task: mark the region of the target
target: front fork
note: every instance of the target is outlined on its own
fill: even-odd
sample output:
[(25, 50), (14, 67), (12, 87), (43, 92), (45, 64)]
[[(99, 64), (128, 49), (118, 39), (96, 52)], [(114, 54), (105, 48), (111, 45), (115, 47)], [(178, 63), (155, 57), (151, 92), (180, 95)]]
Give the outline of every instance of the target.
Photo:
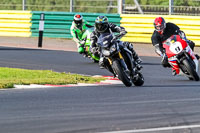
[[(124, 69), (124, 70), (128, 70), (127, 65), (126, 65), (122, 55), (119, 51), (118, 54), (120, 61), (121, 64)], [(108, 58), (108, 60), (110, 64), (111, 66), (112, 64), (112, 59), (110, 58)]]

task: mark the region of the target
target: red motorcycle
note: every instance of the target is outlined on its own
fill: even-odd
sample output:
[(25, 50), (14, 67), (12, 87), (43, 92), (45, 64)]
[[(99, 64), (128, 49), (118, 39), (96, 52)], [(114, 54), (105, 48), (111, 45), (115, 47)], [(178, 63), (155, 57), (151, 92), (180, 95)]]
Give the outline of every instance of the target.
[(163, 43), (163, 47), (165, 48), (166, 54), (167, 55), (169, 64), (172, 66), (172, 70), (175, 70), (177, 75), (178, 74), (180, 75), (182, 74), (189, 78), (191, 80), (199, 81), (198, 68), (198, 60), (194, 54), (194, 53), (190, 47), (185, 40), (184, 40), (178, 35), (173, 35), (165, 41)]

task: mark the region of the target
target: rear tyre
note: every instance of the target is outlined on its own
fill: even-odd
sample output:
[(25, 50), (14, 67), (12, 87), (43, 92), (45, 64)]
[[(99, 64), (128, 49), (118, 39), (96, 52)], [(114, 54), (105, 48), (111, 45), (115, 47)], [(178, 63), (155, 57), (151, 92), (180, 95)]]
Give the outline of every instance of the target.
[(125, 71), (125, 69), (124, 71), (119, 61), (118, 60), (114, 60), (116, 61), (113, 61), (112, 67), (114, 71), (115, 71), (118, 76), (118, 77), (123, 83), (126, 87), (128, 87), (132, 86), (132, 84), (131, 80), (128, 75)]
[(196, 81), (199, 81), (199, 77), (196, 71), (195, 72), (195, 68), (191, 65), (193, 63), (190, 63), (188, 59), (184, 59), (182, 62), (184, 66), (186, 71), (187, 71), (190, 76), (193, 76), (191, 77), (193, 78), (189, 77), (190, 81), (192, 79)]

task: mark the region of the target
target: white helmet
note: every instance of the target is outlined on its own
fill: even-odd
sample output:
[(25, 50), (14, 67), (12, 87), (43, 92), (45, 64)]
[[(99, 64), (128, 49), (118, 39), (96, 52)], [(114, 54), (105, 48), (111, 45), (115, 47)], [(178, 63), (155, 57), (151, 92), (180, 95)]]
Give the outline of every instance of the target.
[(83, 16), (79, 14), (76, 14), (74, 17), (74, 22), (76, 27), (80, 29), (82, 28), (83, 18)]

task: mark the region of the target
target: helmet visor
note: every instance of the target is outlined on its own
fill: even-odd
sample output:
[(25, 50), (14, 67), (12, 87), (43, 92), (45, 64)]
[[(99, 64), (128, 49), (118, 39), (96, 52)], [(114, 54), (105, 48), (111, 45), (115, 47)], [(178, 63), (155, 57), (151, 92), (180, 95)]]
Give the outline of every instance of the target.
[(75, 23), (78, 29), (79, 27), (79, 30), (82, 26), (82, 20), (74, 20)]
[(159, 25), (155, 25), (155, 27), (156, 31), (163, 31), (165, 27), (165, 25), (163, 24)]
[(108, 23), (95, 23), (95, 26), (98, 32), (103, 32), (107, 29), (108, 25)]

